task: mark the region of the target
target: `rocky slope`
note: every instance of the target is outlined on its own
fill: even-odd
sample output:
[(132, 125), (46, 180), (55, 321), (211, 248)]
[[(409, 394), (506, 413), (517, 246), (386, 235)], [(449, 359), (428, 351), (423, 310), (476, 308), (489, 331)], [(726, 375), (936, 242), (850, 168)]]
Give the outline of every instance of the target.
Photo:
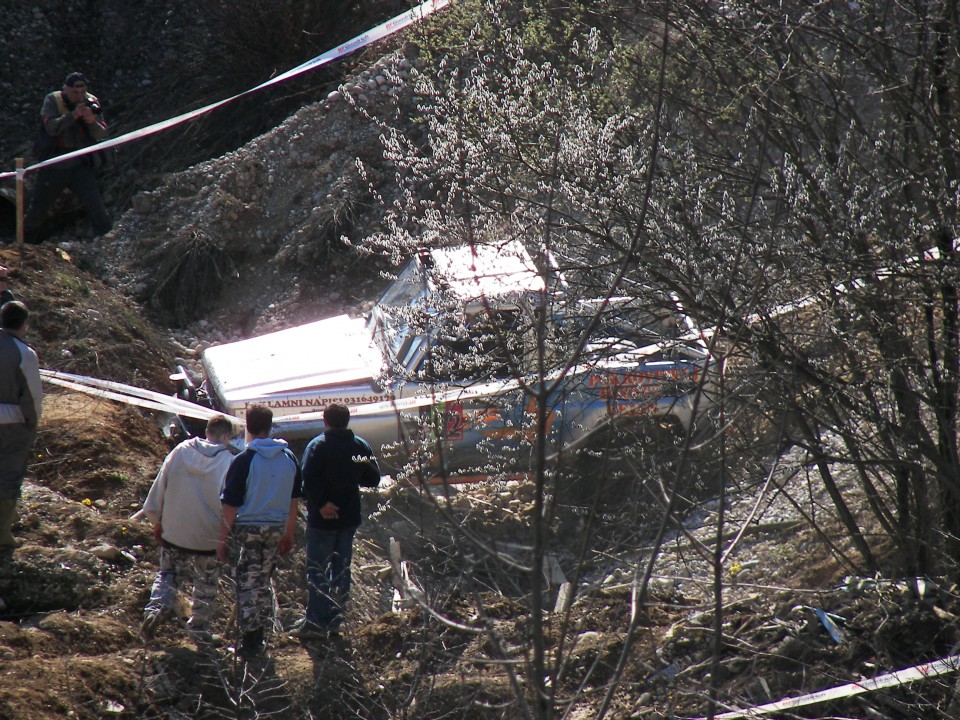
[[(382, 208), (372, 200), (367, 183), (376, 183), (385, 171), (376, 127), (366, 119), (359, 108), (385, 114), (411, 114), (415, 100), (406, 88), (413, 61), (397, 49), (387, 55), (346, 82), (320, 102), (305, 107), (274, 129), (236, 151), (170, 176), (158, 189), (138, 194), (111, 234), (94, 244), (72, 245), (82, 263), (99, 270), (107, 280), (138, 299), (183, 333), (180, 341), (194, 348), (199, 337), (207, 341), (233, 340), (337, 312), (357, 312), (376, 297), (383, 282), (378, 273), (390, 265), (341, 241), (344, 235), (358, 240), (378, 229)], [(191, 271), (175, 263), (199, 244), (206, 248), (206, 260), (217, 262), (216, 278), (205, 278), (204, 287), (190, 286)], [(357, 170), (359, 156), (373, 173), (362, 180)], [(190, 300), (198, 296), (204, 300), (200, 306)]]

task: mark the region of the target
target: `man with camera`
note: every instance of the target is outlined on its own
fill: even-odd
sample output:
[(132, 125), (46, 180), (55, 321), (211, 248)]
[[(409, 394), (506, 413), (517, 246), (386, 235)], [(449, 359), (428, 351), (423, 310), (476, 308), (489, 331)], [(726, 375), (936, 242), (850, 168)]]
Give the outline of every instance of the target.
[[(50, 93), (45, 97), (41, 111), (41, 126), (34, 150), (37, 161), (45, 160), (93, 145), (107, 137), (107, 128), (98, 99), (87, 91), (88, 81), (82, 73), (72, 72), (67, 77), (61, 90)], [(86, 208), (95, 235), (101, 235), (112, 229), (112, 222), (106, 210), (97, 185), (92, 156), (88, 154), (39, 169), (24, 222), (26, 242), (41, 242), (38, 230), (47, 213), (64, 189), (70, 189)]]

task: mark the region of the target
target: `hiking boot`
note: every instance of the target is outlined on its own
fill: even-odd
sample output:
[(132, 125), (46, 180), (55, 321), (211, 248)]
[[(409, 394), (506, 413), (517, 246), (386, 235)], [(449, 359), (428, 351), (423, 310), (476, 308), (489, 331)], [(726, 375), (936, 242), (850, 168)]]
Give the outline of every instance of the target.
[(11, 555), (14, 551), (20, 547), (22, 543), (15, 539), (8, 541), (0, 541), (0, 554)]
[(338, 629), (330, 629), (327, 634), (327, 642), (330, 649), (337, 652), (348, 652), (350, 647), (349, 641), (342, 635)]
[(216, 638), (210, 631), (205, 624), (188, 621), (186, 628), (187, 635), (195, 644), (199, 650), (208, 652), (213, 650), (217, 643)]
[(18, 499), (0, 499), (0, 549), (7, 550), (12, 550), (18, 547), (19, 543), (12, 534), (12, 527), (16, 521), (17, 517), (17, 509)]
[(254, 659), (262, 655), (265, 649), (264, 634), (263, 627), (244, 633), (236, 654), (246, 660)]
[(143, 614), (143, 621), (140, 625), (140, 639), (147, 643), (157, 636), (157, 629), (160, 625), (163, 613), (159, 610), (151, 610)]
[(325, 640), (327, 636), (326, 630), (320, 626), (304, 619), (297, 622), (290, 634), (294, 637), (302, 641), (306, 641)]
[(173, 613), (168, 609), (152, 609), (145, 611), (144, 617), (140, 629), (140, 637), (145, 643), (151, 640), (155, 637), (158, 627)]

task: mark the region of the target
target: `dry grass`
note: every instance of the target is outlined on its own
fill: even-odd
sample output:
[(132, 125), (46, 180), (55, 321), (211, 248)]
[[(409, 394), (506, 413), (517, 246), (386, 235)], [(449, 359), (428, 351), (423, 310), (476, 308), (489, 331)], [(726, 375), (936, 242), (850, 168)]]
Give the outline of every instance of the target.
[(161, 246), (155, 257), (158, 269), (155, 275), (156, 284), (149, 298), (150, 305), (179, 324), (183, 325), (201, 316), (219, 296), (226, 278), (236, 274), (235, 266), (222, 246), (194, 227), (186, 234), (179, 235)]

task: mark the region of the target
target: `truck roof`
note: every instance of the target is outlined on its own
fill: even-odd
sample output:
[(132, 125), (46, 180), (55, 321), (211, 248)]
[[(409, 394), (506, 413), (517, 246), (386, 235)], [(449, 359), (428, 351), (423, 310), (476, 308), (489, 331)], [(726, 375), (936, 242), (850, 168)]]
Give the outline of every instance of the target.
[(214, 386), (227, 411), (233, 412), (247, 403), (270, 395), (376, 377), (382, 360), (378, 350), (372, 346), (369, 333), (364, 331), (365, 320), (341, 315), (240, 341), (208, 348), (203, 354), (203, 363), (208, 382)]
[(510, 241), (499, 246), (479, 245), (434, 249), (429, 254), (432, 267), (430, 276), (443, 284), (444, 290), (462, 299), (490, 298), (513, 294), (539, 292), (545, 289), (545, 283), (535, 266), (529, 254), (520, 241)]

